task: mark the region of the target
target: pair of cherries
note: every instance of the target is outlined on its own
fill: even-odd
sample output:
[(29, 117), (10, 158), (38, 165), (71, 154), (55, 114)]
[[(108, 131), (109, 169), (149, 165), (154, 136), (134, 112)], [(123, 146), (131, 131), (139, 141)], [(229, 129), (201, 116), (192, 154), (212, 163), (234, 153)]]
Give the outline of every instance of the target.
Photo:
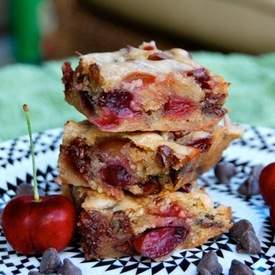
[(259, 181), (260, 187), (260, 191), (266, 203), (270, 208), (270, 216), (273, 227), (275, 230), (275, 162), (274, 162), (264, 167), (260, 175)]

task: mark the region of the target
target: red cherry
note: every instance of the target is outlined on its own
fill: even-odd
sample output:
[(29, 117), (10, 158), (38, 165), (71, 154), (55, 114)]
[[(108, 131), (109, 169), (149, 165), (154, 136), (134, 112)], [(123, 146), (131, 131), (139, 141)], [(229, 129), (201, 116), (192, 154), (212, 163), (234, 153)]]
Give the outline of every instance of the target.
[(270, 209), (270, 216), (272, 225), (275, 231), (275, 198), (272, 203), (272, 207)]
[(117, 127), (120, 123), (120, 118), (114, 113), (110, 111), (106, 108), (103, 108), (103, 111), (98, 118), (95, 118), (95, 120), (92, 116), (89, 120), (90, 122), (95, 125), (102, 130), (112, 129), (113, 128)]
[(106, 164), (100, 171), (102, 181), (109, 185), (116, 186), (124, 187), (128, 185), (131, 185), (132, 181), (132, 178), (130, 172), (122, 164), (113, 162), (113, 163)]
[(145, 233), (138, 237), (133, 241), (134, 246), (137, 252), (138, 252), (143, 256), (148, 257), (153, 259), (164, 256), (168, 254), (174, 250), (178, 244), (185, 240), (187, 234), (187, 230), (183, 227), (164, 227), (162, 228), (157, 228)]
[(40, 201), (35, 201), (33, 196), (26, 195), (13, 198), (6, 206), (3, 212), (2, 221), (3, 230), (7, 240), (13, 248), (13, 249), (22, 254), (29, 255), (39, 254), (51, 247), (55, 248), (59, 251), (64, 249), (72, 239), (75, 227), (76, 215), (74, 207), (71, 201), (67, 198), (61, 195), (55, 195), (43, 197), (40, 197)]
[(101, 94), (98, 99), (97, 105), (102, 108), (103, 107), (107, 108), (120, 117), (125, 117), (130, 116), (133, 112), (131, 108), (131, 103), (133, 100), (133, 96), (130, 92), (116, 89), (117, 90), (111, 91), (113, 92), (101, 93)]
[(272, 205), (271, 204), (275, 199), (275, 162), (274, 162), (264, 167), (260, 175), (259, 180), (260, 187), (260, 191), (263, 197), (263, 198), (268, 205)]
[(196, 108), (195, 104), (191, 99), (178, 97), (172, 97), (174, 98), (170, 98), (164, 105), (164, 109), (165, 115), (172, 116), (183, 116), (189, 114), (194, 111), (195, 107)]
[(141, 49), (146, 50), (150, 51), (155, 49), (157, 48), (153, 45), (148, 44), (148, 45), (143, 46), (143, 48)]

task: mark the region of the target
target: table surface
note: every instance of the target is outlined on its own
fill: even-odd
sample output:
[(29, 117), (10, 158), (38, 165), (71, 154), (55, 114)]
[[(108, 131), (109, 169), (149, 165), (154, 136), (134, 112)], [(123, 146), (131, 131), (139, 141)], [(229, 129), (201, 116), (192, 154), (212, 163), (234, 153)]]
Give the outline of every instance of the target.
[[(57, 127), (62, 127), (65, 122), (70, 119), (80, 120), (85, 118), (64, 101), (63, 89), (61, 81), (61, 69), (62, 61), (51, 61), (38, 66), (34, 65), (18, 64), (6, 66), (0, 69), (0, 141), (17, 137), (26, 133), (26, 128), (20, 105), (26, 103), (30, 105), (33, 127), (34, 132)], [(258, 56), (254, 56), (239, 54), (227, 54), (204, 52), (193, 53), (193, 58), (213, 71), (222, 75), (231, 83), (230, 88), (230, 94), (227, 104), (231, 118), (237, 122), (261, 126), (275, 127), (275, 118), (273, 115), (275, 108), (275, 53), (266, 54)], [(77, 59), (70, 59), (75, 66)]]

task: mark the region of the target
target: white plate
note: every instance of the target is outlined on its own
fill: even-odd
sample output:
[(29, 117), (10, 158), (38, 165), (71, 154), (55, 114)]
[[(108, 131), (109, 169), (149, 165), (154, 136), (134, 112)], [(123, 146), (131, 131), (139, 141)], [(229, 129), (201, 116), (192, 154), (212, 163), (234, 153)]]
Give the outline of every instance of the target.
[[(192, 249), (176, 252), (164, 262), (157, 262), (141, 257), (124, 257), (117, 259), (94, 260), (88, 262), (84, 260), (82, 252), (77, 242), (60, 254), (62, 258), (68, 257), (81, 268), (84, 274), (127, 274), (184, 274), (196, 274), (196, 266), (201, 258), (203, 253), (212, 250), (216, 251), (224, 270), (224, 274), (228, 273), (232, 259), (238, 259), (250, 266), (257, 274), (271, 274), (271, 270), (275, 263), (275, 236), (271, 226), (267, 209), (259, 195), (251, 198), (240, 196), (236, 190), (240, 183), (244, 181), (254, 165), (266, 164), (275, 160), (275, 130), (271, 129), (245, 126), (245, 133), (242, 139), (234, 142), (224, 154), (224, 159), (235, 164), (238, 172), (230, 186), (219, 184), (211, 171), (206, 174), (199, 180), (200, 184), (205, 185), (214, 201), (232, 206), (235, 219), (245, 218), (251, 221), (261, 242), (263, 252), (258, 256), (253, 256), (236, 253), (236, 244), (230, 240), (226, 234), (199, 247)], [(0, 144), (0, 208), (15, 194), (16, 187), (22, 183), (31, 181), (31, 163), (27, 136)], [(40, 190), (46, 193), (53, 193), (58, 192), (58, 187), (54, 182), (57, 172), (56, 168), (59, 146), (62, 133), (59, 128), (34, 135), (36, 158), (38, 170), (38, 177)], [(0, 270), (6, 274), (27, 274), (29, 270), (35, 270), (39, 265), (40, 258), (28, 257), (15, 253), (7, 243), (1, 230), (0, 232)]]

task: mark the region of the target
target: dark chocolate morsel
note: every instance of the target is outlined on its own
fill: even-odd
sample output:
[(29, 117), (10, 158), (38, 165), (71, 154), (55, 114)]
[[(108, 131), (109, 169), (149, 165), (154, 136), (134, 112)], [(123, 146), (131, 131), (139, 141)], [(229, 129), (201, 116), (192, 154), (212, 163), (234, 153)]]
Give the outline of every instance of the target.
[(219, 181), (220, 182), (226, 184), (228, 184), (229, 183), (231, 178), (236, 174), (236, 170), (235, 166), (231, 163), (223, 163), (223, 162), (217, 164), (214, 169), (215, 175)]
[(248, 177), (238, 189), (238, 192), (243, 195), (249, 196), (256, 195), (260, 193), (259, 186), (259, 177), (263, 167), (262, 165), (258, 165), (253, 167), (251, 172), (249, 176)]
[(229, 275), (255, 275), (255, 273), (246, 265), (242, 263), (237, 260), (234, 259), (231, 264), (231, 266), (229, 270)]
[(234, 239), (239, 239), (243, 233), (243, 232), (247, 231), (251, 231), (255, 232), (253, 227), (251, 223), (247, 220), (246, 219), (242, 219), (235, 223), (234, 224), (230, 230), (230, 236)]
[(261, 251), (261, 247), (260, 242), (257, 237), (253, 227), (251, 223), (247, 220), (243, 219), (234, 224), (232, 228), (230, 229), (229, 234), (233, 240), (234, 239), (237, 243), (237, 251), (243, 253), (255, 254), (259, 254)]
[(58, 273), (58, 274), (65, 275), (82, 275), (82, 271), (76, 266), (67, 258), (65, 258), (62, 266), (59, 268)]
[(237, 245), (237, 251), (243, 253), (241, 252), (252, 254), (259, 254), (261, 251), (261, 246), (259, 241), (256, 235), (253, 231), (247, 231), (242, 234), (242, 237), (240, 241)]
[(55, 248), (48, 248), (43, 254), (41, 261), (40, 268), (40, 272), (43, 273), (48, 274), (57, 272), (62, 263), (57, 251)]
[[(38, 271), (31, 271), (27, 274), (30, 275), (44, 275)], [(1, 274), (1, 273), (0, 272), (0, 274)]]
[(212, 275), (212, 273), (206, 269), (204, 268), (202, 268), (199, 273), (201, 275)]
[(202, 275), (209, 275), (207, 274), (213, 275), (217, 275), (221, 274), (223, 270), (221, 265), (219, 264), (217, 256), (214, 251), (211, 251), (206, 254), (204, 254), (199, 264), (198, 265), (198, 273)]

